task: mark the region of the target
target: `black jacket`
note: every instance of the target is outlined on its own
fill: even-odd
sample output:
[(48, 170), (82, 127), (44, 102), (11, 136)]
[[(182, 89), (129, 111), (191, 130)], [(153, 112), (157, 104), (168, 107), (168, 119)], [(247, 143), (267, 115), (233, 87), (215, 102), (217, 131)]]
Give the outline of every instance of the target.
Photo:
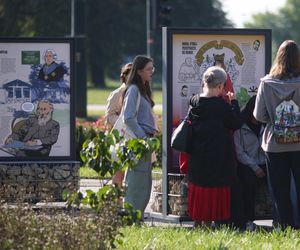
[(60, 64), (54, 62), (49, 66), (48, 66), (45, 64), (44, 64), (39, 72), (38, 79), (47, 82), (55, 82), (63, 80), (63, 76), (67, 73), (67, 70)]
[(235, 164), (232, 134), (231, 131), (241, 128), (243, 122), (240, 116), (240, 111), (238, 103), (235, 99), (229, 104), (225, 102), (222, 98), (216, 97), (207, 98), (196, 95), (190, 101), (191, 108), (189, 116), (192, 121), (193, 133), (192, 149), (189, 160), (189, 181), (197, 185), (204, 187), (218, 187), (227, 186), (231, 184), (235, 177)]

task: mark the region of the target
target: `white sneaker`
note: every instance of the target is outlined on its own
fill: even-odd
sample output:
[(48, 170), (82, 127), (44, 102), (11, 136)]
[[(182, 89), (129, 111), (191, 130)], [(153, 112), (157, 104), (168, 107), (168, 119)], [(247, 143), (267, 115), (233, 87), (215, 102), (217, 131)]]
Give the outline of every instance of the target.
[(256, 224), (251, 221), (248, 221), (246, 224), (246, 231), (250, 231), (251, 232), (255, 231), (256, 227)]

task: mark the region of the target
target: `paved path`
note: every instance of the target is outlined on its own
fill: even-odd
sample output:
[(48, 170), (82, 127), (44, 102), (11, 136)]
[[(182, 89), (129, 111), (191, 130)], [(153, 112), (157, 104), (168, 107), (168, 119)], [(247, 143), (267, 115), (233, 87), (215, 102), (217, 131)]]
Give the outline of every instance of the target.
[(80, 191), (83, 192), (87, 190), (91, 190), (95, 192), (96, 192), (100, 189), (99, 188), (103, 186), (103, 182), (99, 180), (95, 179), (80, 179)]
[[(150, 218), (149, 215), (152, 211), (150, 201), (145, 211), (145, 216), (147, 217), (145, 221), (148, 225), (155, 226), (175, 226), (192, 227), (194, 223), (190, 221), (184, 221), (180, 223), (172, 223), (168, 221), (166, 221)], [(80, 179), (80, 191), (83, 192), (88, 189), (89, 189), (95, 192), (102, 186), (102, 182), (100, 180), (90, 179)], [(272, 220), (257, 220), (253, 222), (260, 227), (263, 227), (268, 228), (272, 227)]]

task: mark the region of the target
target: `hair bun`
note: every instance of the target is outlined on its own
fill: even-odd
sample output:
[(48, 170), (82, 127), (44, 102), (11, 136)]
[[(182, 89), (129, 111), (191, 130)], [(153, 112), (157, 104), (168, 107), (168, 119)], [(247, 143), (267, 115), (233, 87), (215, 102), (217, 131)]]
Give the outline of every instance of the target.
[(209, 72), (206, 76), (206, 79), (205, 79), (207, 83), (211, 83), (214, 79), (214, 73), (213, 72)]
[(214, 66), (210, 67), (204, 72), (203, 77), (203, 82), (207, 84), (209, 88), (213, 88), (220, 84), (224, 84), (226, 82), (227, 76), (227, 75), (223, 68), (222, 68), (218, 66)]

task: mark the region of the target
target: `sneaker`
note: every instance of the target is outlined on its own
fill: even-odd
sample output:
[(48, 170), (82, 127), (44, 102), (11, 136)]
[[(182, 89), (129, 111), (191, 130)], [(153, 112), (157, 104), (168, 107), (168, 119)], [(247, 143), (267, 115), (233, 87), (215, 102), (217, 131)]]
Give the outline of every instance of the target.
[(282, 232), (282, 228), (279, 226), (277, 226), (273, 228), (273, 231), (277, 233), (281, 233)]
[(256, 224), (251, 221), (248, 221), (246, 224), (246, 231), (250, 231), (251, 232), (255, 231), (256, 227)]

